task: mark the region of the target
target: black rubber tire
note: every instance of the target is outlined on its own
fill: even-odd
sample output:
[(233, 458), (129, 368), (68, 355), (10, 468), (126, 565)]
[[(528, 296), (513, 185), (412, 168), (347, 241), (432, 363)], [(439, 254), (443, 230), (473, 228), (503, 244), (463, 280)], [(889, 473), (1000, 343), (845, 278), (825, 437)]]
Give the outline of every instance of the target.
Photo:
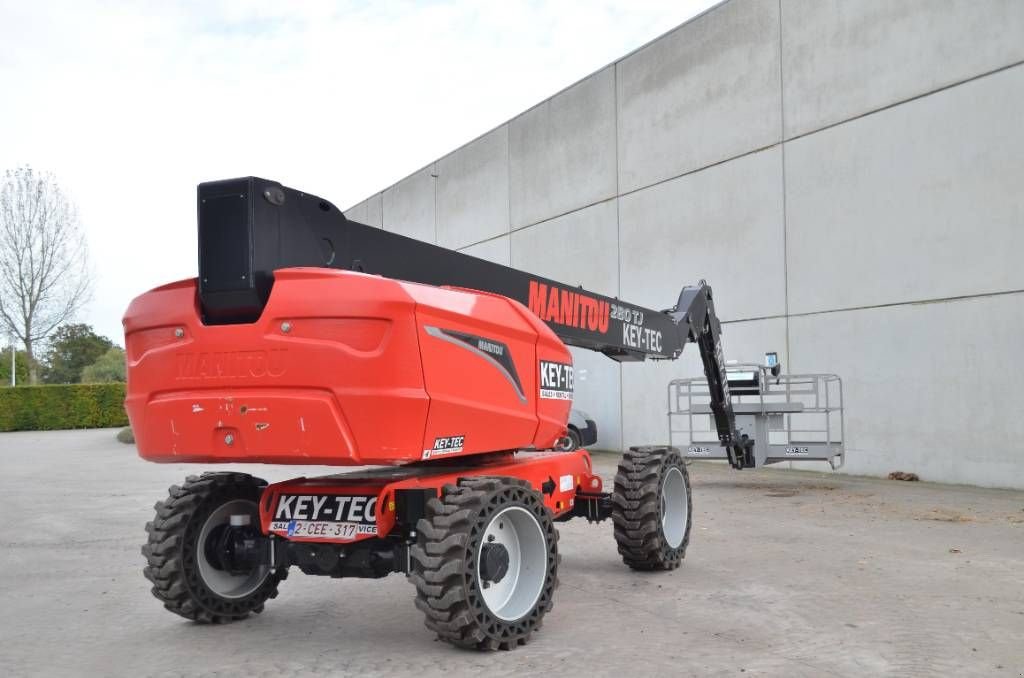
[(141, 549), (147, 561), (143, 574), (153, 583), (152, 593), (170, 611), (198, 623), (222, 623), (244, 619), (250, 614), (262, 612), (265, 601), (277, 596), (279, 583), (287, 577), (287, 568), (277, 568), (249, 595), (236, 599), (223, 598), (209, 589), (200, 576), (196, 556), (198, 538), (203, 525), (212, 512), (228, 501), (243, 499), (257, 503), (267, 482), (242, 473), (205, 473), (200, 476), (189, 476), (182, 486), (170, 486), (168, 499), (155, 503), (155, 519), (145, 525), (149, 540)]
[[(688, 545), (692, 523), (692, 497), (687, 469), (679, 450), (673, 447), (645, 446), (630, 448), (619, 463), (612, 496), (612, 517), (618, 550), (626, 565), (636, 570), (671, 570), (679, 567)], [(687, 523), (682, 541), (678, 547), (672, 548), (666, 540), (662, 523), (662, 488), (667, 472), (677, 467), (683, 476), (687, 502), (686, 511)]]
[[(527, 643), (533, 632), (541, 628), (543, 616), (552, 608), (559, 559), (557, 548), (558, 535), (550, 512), (544, 505), (541, 497), (526, 481), (504, 477), (459, 478), (457, 485), (444, 486), (441, 497), (430, 500), (427, 505), (427, 517), (418, 521), (418, 541), (411, 551), (413, 569), (409, 576), (417, 591), (415, 604), (426, 616), (425, 623), (440, 639), (461, 647), (482, 650), (510, 650)], [(476, 560), (481, 548), (481, 538), (492, 516), (509, 506), (519, 506), (529, 510), (538, 521), (546, 538), (547, 570), (540, 596), (530, 611), (517, 620), (505, 621), (492, 614), (480, 595), (480, 584), (476, 575)]]
[(583, 446), (581, 436), (578, 430), (572, 427), (569, 427), (567, 433), (572, 442), (572, 447), (567, 451), (571, 451), (579, 449)]

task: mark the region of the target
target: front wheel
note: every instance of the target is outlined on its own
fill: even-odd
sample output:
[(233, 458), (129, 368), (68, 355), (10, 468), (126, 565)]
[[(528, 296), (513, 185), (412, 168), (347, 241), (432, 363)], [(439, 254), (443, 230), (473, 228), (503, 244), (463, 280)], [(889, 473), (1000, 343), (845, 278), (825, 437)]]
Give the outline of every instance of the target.
[(443, 640), (462, 647), (486, 650), (510, 650), (527, 643), (552, 605), (553, 592), (557, 584), (557, 534), (552, 517), (541, 498), (525, 481), (512, 478), (461, 478), (456, 486), (445, 486), (441, 498), (428, 501), (427, 517), (418, 521), (418, 544), (410, 551), (414, 565), (410, 578), (417, 588), (416, 606), (426, 615), (426, 625)]
[(231, 557), (237, 549), (244, 549), (246, 540), (259, 540), (258, 502), (266, 481), (241, 473), (206, 473), (201, 476), (190, 476), (182, 486), (171, 486), (168, 499), (156, 503), (156, 517), (145, 526), (149, 537), (141, 551), (148, 561), (143, 573), (153, 584), (152, 593), (171, 612), (200, 623), (220, 623), (238, 620), (262, 611), (266, 600), (277, 596), (279, 582), (288, 575), (284, 567), (273, 571), (266, 564), (255, 562), (249, 564)]
[(692, 508), (688, 473), (682, 457), (676, 447), (631, 447), (619, 464), (612, 497), (612, 517), (618, 550), (627, 566), (637, 570), (669, 570), (678, 568), (685, 554), (690, 535)]

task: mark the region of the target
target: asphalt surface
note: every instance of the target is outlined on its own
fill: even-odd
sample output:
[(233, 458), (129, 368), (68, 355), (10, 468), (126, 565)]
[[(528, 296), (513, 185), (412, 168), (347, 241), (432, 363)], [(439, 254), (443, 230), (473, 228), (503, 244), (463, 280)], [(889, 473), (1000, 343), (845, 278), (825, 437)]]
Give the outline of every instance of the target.
[[(695, 509), (692, 541), (683, 567), (671, 573), (637, 574), (619, 561), (609, 525), (576, 521), (560, 526), (561, 580), (554, 607), (530, 645), (513, 652), (481, 653), (459, 650), (434, 640), (413, 604), (413, 587), (399, 574), (380, 580), (333, 580), (293, 573), (261, 616), (226, 626), (197, 626), (162, 610), (141, 574), (143, 526), (166, 487), (199, 469), (184, 465), (152, 465), (137, 459), (134, 448), (115, 442), (113, 431), (0, 434), (0, 494), (4, 508), (0, 528), (0, 671), (5, 676), (163, 676), (488, 675), (770, 675), (803, 676), (922, 675), (1024, 676), (1024, 493), (787, 471), (735, 472), (714, 464), (691, 465)], [(276, 481), (298, 474), (292, 467), (232, 466)], [(595, 455), (598, 468), (608, 480), (614, 474), (615, 456)]]

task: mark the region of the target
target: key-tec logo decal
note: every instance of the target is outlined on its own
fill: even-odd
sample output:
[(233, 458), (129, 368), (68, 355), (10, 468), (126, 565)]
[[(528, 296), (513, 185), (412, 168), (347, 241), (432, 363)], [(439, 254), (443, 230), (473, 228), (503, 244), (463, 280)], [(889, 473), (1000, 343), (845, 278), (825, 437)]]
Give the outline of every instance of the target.
[(529, 281), (529, 309), (543, 321), (568, 327), (572, 327), (607, 334), (609, 328), (610, 304), (596, 299), (578, 291), (563, 289), (535, 281)]
[(351, 522), (365, 524), (376, 524), (375, 510), (377, 498), (373, 496), (298, 495), (282, 495), (279, 499), (274, 521), (293, 520)]
[(574, 373), (572, 364), (540, 360), (540, 399), (572, 400), (574, 387)]
[(446, 455), (455, 454), (463, 451), (465, 435), (441, 437), (436, 438), (432, 449), (424, 450), (422, 458), (424, 460)]

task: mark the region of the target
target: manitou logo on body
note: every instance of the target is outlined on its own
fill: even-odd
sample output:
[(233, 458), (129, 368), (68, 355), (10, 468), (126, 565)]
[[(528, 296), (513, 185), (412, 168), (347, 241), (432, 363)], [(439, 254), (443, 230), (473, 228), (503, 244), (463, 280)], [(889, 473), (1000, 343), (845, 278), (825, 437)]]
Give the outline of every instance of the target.
[(200, 380), (234, 378), (280, 377), (286, 373), (286, 349), (239, 351), (204, 353), (192, 353), (184, 352), (176, 354), (176, 380)]
[(482, 351), (499, 357), (504, 355), (505, 349), (505, 345), (478, 338), (477, 343), (478, 349)]
[(601, 301), (578, 291), (567, 290), (535, 281), (529, 281), (529, 308), (543, 321), (564, 326), (571, 327), (607, 334), (609, 326), (610, 312), (610, 302)]
[(465, 435), (456, 436), (441, 437), (435, 438), (434, 447), (423, 451), (422, 459), (424, 460), (463, 452)]
[(540, 399), (572, 400), (574, 388), (574, 373), (572, 364), (540, 360)]

